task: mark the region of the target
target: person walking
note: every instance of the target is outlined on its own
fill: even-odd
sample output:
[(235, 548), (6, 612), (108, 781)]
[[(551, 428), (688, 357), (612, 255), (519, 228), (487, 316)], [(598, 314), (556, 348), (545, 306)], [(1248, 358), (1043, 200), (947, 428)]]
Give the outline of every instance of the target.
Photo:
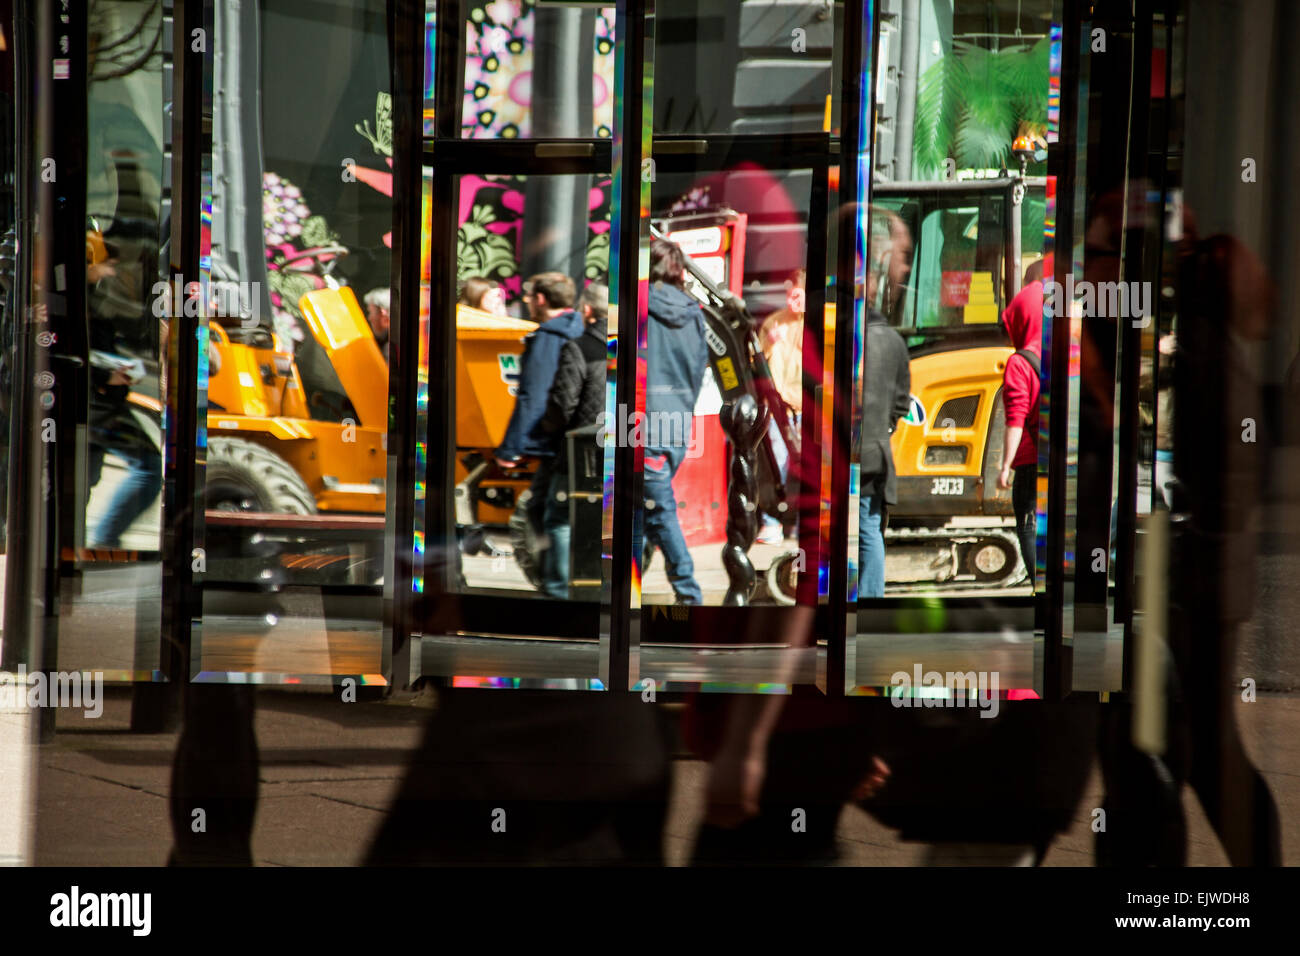
[(707, 363), (704, 317), (700, 304), (685, 291), (686, 260), (680, 246), (658, 238), (652, 242), (648, 301), (646, 417), (660, 427), (651, 430), (652, 444), (646, 446), (644, 460), (644, 525), (647, 542), (663, 551), (669, 579), (679, 604), (701, 604), (702, 593), (694, 575), (694, 565), (678, 520), (672, 481), (683, 461), (690, 442), (695, 408)]
[(540, 425), (564, 345), (581, 334), (584, 326), (581, 316), (574, 310), (576, 287), (570, 276), (557, 272), (545, 272), (533, 276), (524, 283), (524, 300), (538, 328), (527, 335), (520, 363), (519, 384), (514, 408), (503, 439), (495, 454), (498, 465), (505, 469), (516, 469), (525, 457), (535, 457), (538, 463), (530, 488), (525, 510), (533, 534), (539, 537), (543, 534), (543, 515), (557, 449), (556, 437), (543, 431)]
[(568, 595), (571, 532), (568, 504), (569, 463), (564, 441), (567, 431), (599, 423), (604, 418), (606, 390), (608, 288), (601, 283), (592, 283), (583, 291), (579, 304), (585, 325), (583, 334), (563, 345), (555, 377), (541, 422), (541, 429), (555, 438), (558, 448), (543, 517), (543, 531), (551, 543), (542, 570), (543, 591), (553, 598), (566, 599)]
[(1003, 397), (1006, 424), (1002, 464), (997, 484), (1000, 489), (1011, 489), (1021, 554), (1031, 587), (1035, 581), (1036, 547), (1039, 398), (1041, 383), (1041, 352), (1043, 300), (1043, 283), (1031, 274), (1033, 280), (1022, 288), (1003, 313), (1002, 322), (1017, 350), (1007, 361), (1004, 372)]

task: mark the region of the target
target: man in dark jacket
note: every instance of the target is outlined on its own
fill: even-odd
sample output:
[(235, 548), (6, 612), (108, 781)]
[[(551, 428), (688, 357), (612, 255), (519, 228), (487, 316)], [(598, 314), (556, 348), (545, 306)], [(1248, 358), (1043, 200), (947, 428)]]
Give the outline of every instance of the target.
[(646, 414), (648, 440), (644, 460), (644, 523), (646, 540), (663, 551), (669, 579), (679, 604), (701, 604), (703, 595), (694, 577), (693, 563), (678, 521), (672, 480), (683, 461), (691, 438), (694, 412), (707, 362), (704, 316), (698, 302), (685, 291), (686, 258), (677, 245), (657, 238), (652, 244), (648, 302)]
[(563, 345), (556, 374), (541, 422), (541, 428), (558, 442), (555, 464), (544, 510), (543, 527), (550, 544), (543, 567), (543, 591), (553, 598), (568, 598), (569, 562), (571, 531), (567, 498), (569, 464), (564, 441), (567, 432), (603, 421), (606, 402), (608, 288), (601, 283), (592, 283), (584, 291), (579, 302), (585, 325), (583, 334)]
[(132, 338), (138, 342), (151, 320), (145, 301), (145, 275), (149, 274), (151, 237), (135, 235), (129, 227), (119, 227), (109, 233), (114, 257), (87, 266), (87, 309), (89, 314), (90, 362), (89, 427), (87, 489), (94, 490), (103, 477), (106, 454), (112, 454), (126, 465), (126, 474), (116, 486), (95, 527), (87, 533), (87, 546), (92, 549), (122, 547), (122, 538), (158, 497), (163, 483), (161, 452), (132, 413), (127, 394), (147, 374), (141, 359), (121, 353), (132, 349)]
[[(863, 401), (860, 442), (859, 598), (883, 597), (885, 577), (884, 531), (887, 506), (897, 503), (897, 481), (890, 440), (898, 421), (908, 413), (910, 402), (910, 370), (908, 350), (902, 337), (890, 326), (882, 313), (869, 307), (864, 341)], [(872, 269), (868, 279), (868, 302), (873, 301), (881, 279), (880, 268), (888, 264), (898, 242), (897, 230), (903, 224), (890, 221), (889, 238), (873, 241)]]
[(526, 337), (520, 365), (520, 375), (515, 406), (503, 440), (496, 453), (497, 463), (504, 468), (516, 468), (524, 457), (535, 457), (538, 461), (526, 509), (534, 534), (542, 535), (543, 512), (557, 448), (557, 436), (545, 432), (540, 426), (563, 346), (582, 333), (582, 318), (574, 309), (576, 290), (573, 280), (560, 272), (545, 272), (534, 276), (524, 283), (524, 300), (538, 328)]

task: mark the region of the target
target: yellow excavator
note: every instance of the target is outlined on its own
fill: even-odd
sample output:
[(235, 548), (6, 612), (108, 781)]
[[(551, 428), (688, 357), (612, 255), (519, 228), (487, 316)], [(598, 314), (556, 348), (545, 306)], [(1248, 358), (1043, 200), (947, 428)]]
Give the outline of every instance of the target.
[(1005, 174), (994, 178), (947, 182), (879, 183), (872, 188), (875, 211), (893, 217), (911, 243), (905, 268), (893, 272), (907, 278), (881, 293), (880, 308), (909, 345), (912, 407), (893, 435), (892, 446), (898, 477), (898, 504), (890, 509), (886, 546), (886, 579), (891, 591), (925, 590), (942, 583), (947, 590), (1018, 585), (1027, 573), (1019, 554), (1010, 491), (996, 487), (1002, 460), (1005, 425), (1001, 394), (1003, 370), (1014, 351), (998, 319), (1021, 287), (1025, 270), (1021, 244), (1022, 224), (1040, 236), (1044, 180)]

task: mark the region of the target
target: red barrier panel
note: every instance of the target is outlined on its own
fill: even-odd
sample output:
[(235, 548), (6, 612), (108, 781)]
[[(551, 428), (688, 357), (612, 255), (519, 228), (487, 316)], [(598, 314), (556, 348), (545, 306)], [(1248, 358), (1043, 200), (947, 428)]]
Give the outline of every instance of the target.
[(673, 488), (678, 504), (678, 517), (687, 545), (722, 544), (725, 540), (728, 452), (728, 445), (717, 415), (698, 415), (694, 420), (694, 457), (687, 457), (674, 477)]

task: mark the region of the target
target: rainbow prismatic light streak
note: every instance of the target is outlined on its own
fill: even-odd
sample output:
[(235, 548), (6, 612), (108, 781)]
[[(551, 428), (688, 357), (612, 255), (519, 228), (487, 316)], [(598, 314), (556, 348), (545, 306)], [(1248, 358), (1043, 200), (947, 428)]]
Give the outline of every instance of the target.
[[(1051, 298), (1045, 295), (1043, 304), (1041, 355), (1048, 358), (1041, 362), (1040, 409), (1038, 441), (1038, 476), (1036, 488), (1036, 503), (1035, 590), (1040, 593), (1045, 589), (1045, 563), (1047, 508), (1047, 480), (1050, 454), (1051, 391), (1052, 319)], [(1043, 252), (1047, 261), (1053, 261), (1056, 237), (1056, 176), (1048, 176), (1045, 187), (1045, 202)], [(1044, 275), (1044, 282), (1053, 281), (1052, 276)], [(1059, 57), (1056, 61), (1059, 70)]]
[(425, 522), (424, 503), (426, 498), (428, 407), (429, 378), (428, 373), (429, 355), (431, 240), (431, 221), (433, 188), (432, 171), (425, 166), (422, 176), (421, 199), (421, 241), (420, 245), (421, 267), (416, 409), (416, 441), (415, 502), (413, 526), (413, 553), (412, 590), (422, 594), (424, 587)]
[(1058, 142), (1059, 132), (1061, 82), (1061, 46), (1062, 28), (1060, 24), (1052, 23), (1049, 32), (1049, 75), (1047, 140), (1049, 144)]
[[(647, 242), (651, 199), (651, 177), (642, 175), (643, 164), (651, 155), (651, 109), (654, 75), (653, 20), (647, 19), (642, 87), (642, 103), (639, 143), (625, 143), (621, 124), (615, 124), (612, 148), (610, 283), (610, 374), (616, 382), (618, 365), (617, 332), (622, 320), (618, 281), (631, 251), (622, 248), (621, 222), (628, 211), (623, 209), (623, 176), (637, 176), (640, 182), (638, 215), (642, 240), (635, 251), (638, 278), (636, 312), (638, 355), (643, 355), (647, 332), (649, 249)], [(641, 508), (633, 510), (633, 527), (629, 605), (633, 609), (641, 607), (642, 587), (640, 559), (643, 537)], [(624, 30), (616, 32), (615, 55), (614, 116), (624, 116), (626, 102), (623, 80), (627, 54)], [(614, 449), (608, 442), (605, 449), (603, 493), (604, 529), (612, 541), (614, 474)], [(644, 360), (636, 358), (632, 412), (644, 412), (646, 373)], [(633, 473), (619, 478), (639, 488), (643, 462), (643, 449), (634, 448)], [(613, 423), (617, 412), (617, 389), (607, 388), (605, 422)], [(619, 4), (617, 17), (620, 24), (628, 14), (628, 4)]]
[[(1040, 410), (1038, 444), (1038, 478), (1037, 482), (1035, 566), (1033, 570), (1036, 591), (1041, 592), (1046, 588), (1047, 478), (1050, 454), (1051, 396), (1052, 314), (1049, 297), (1044, 296), (1041, 355), (1047, 358), (1041, 364)], [(1047, 140), (1049, 145), (1059, 143), (1062, 26), (1053, 22), (1049, 29), (1048, 112)], [(1047, 262), (1054, 262), (1056, 243), (1057, 182), (1055, 176), (1048, 176), (1045, 189), (1043, 252)], [(1043, 282), (1054, 281), (1054, 275), (1043, 275)]]
[[(865, 297), (869, 242), (869, 190), (871, 179), (872, 108), (875, 82), (873, 50), (874, 24), (874, 0), (862, 0), (862, 70), (859, 80), (859, 137), (857, 145), (857, 180), (854, 200), (857, 204), (856, 227), (854, 231), (855, 252), (852, 339), (853, 369), (853, 399), (861, 407), (863, 385), (861, 378), (867, 304)], [(851, 547), (848, 556), (848, 600), (856, 602), (858, 581), (856, 554)], [(824, 455), (822, 507), (828, 513), (832, 490), (829, 472), (830, 460)], [(831, 449), (831, 459), (837, 453), (844, 453), (852, 463), (853, 449), (835, 449), (828, 421), (824, 422), (825, 436), (823, 447)], [(849, 493), (857, 489), (860, 478), (860, 464), (850, 464)], [(821, 579), (826, 576), (824, 564), (819, 570), (819, 594), (828, 594), (828, 582)], [(856, 527), (857, 515), (850, 514), (849, 519)], [(824, 391), (827, 396), (834, 394), (829, 387)]]
[(435, 65), (436, 37), (436, 14), (434, 9), (426, 9), (424, 47), (423, 110), (423, 136), (430, 137), (435, 134), (434, 119), (435, 85), (436, 81)]

